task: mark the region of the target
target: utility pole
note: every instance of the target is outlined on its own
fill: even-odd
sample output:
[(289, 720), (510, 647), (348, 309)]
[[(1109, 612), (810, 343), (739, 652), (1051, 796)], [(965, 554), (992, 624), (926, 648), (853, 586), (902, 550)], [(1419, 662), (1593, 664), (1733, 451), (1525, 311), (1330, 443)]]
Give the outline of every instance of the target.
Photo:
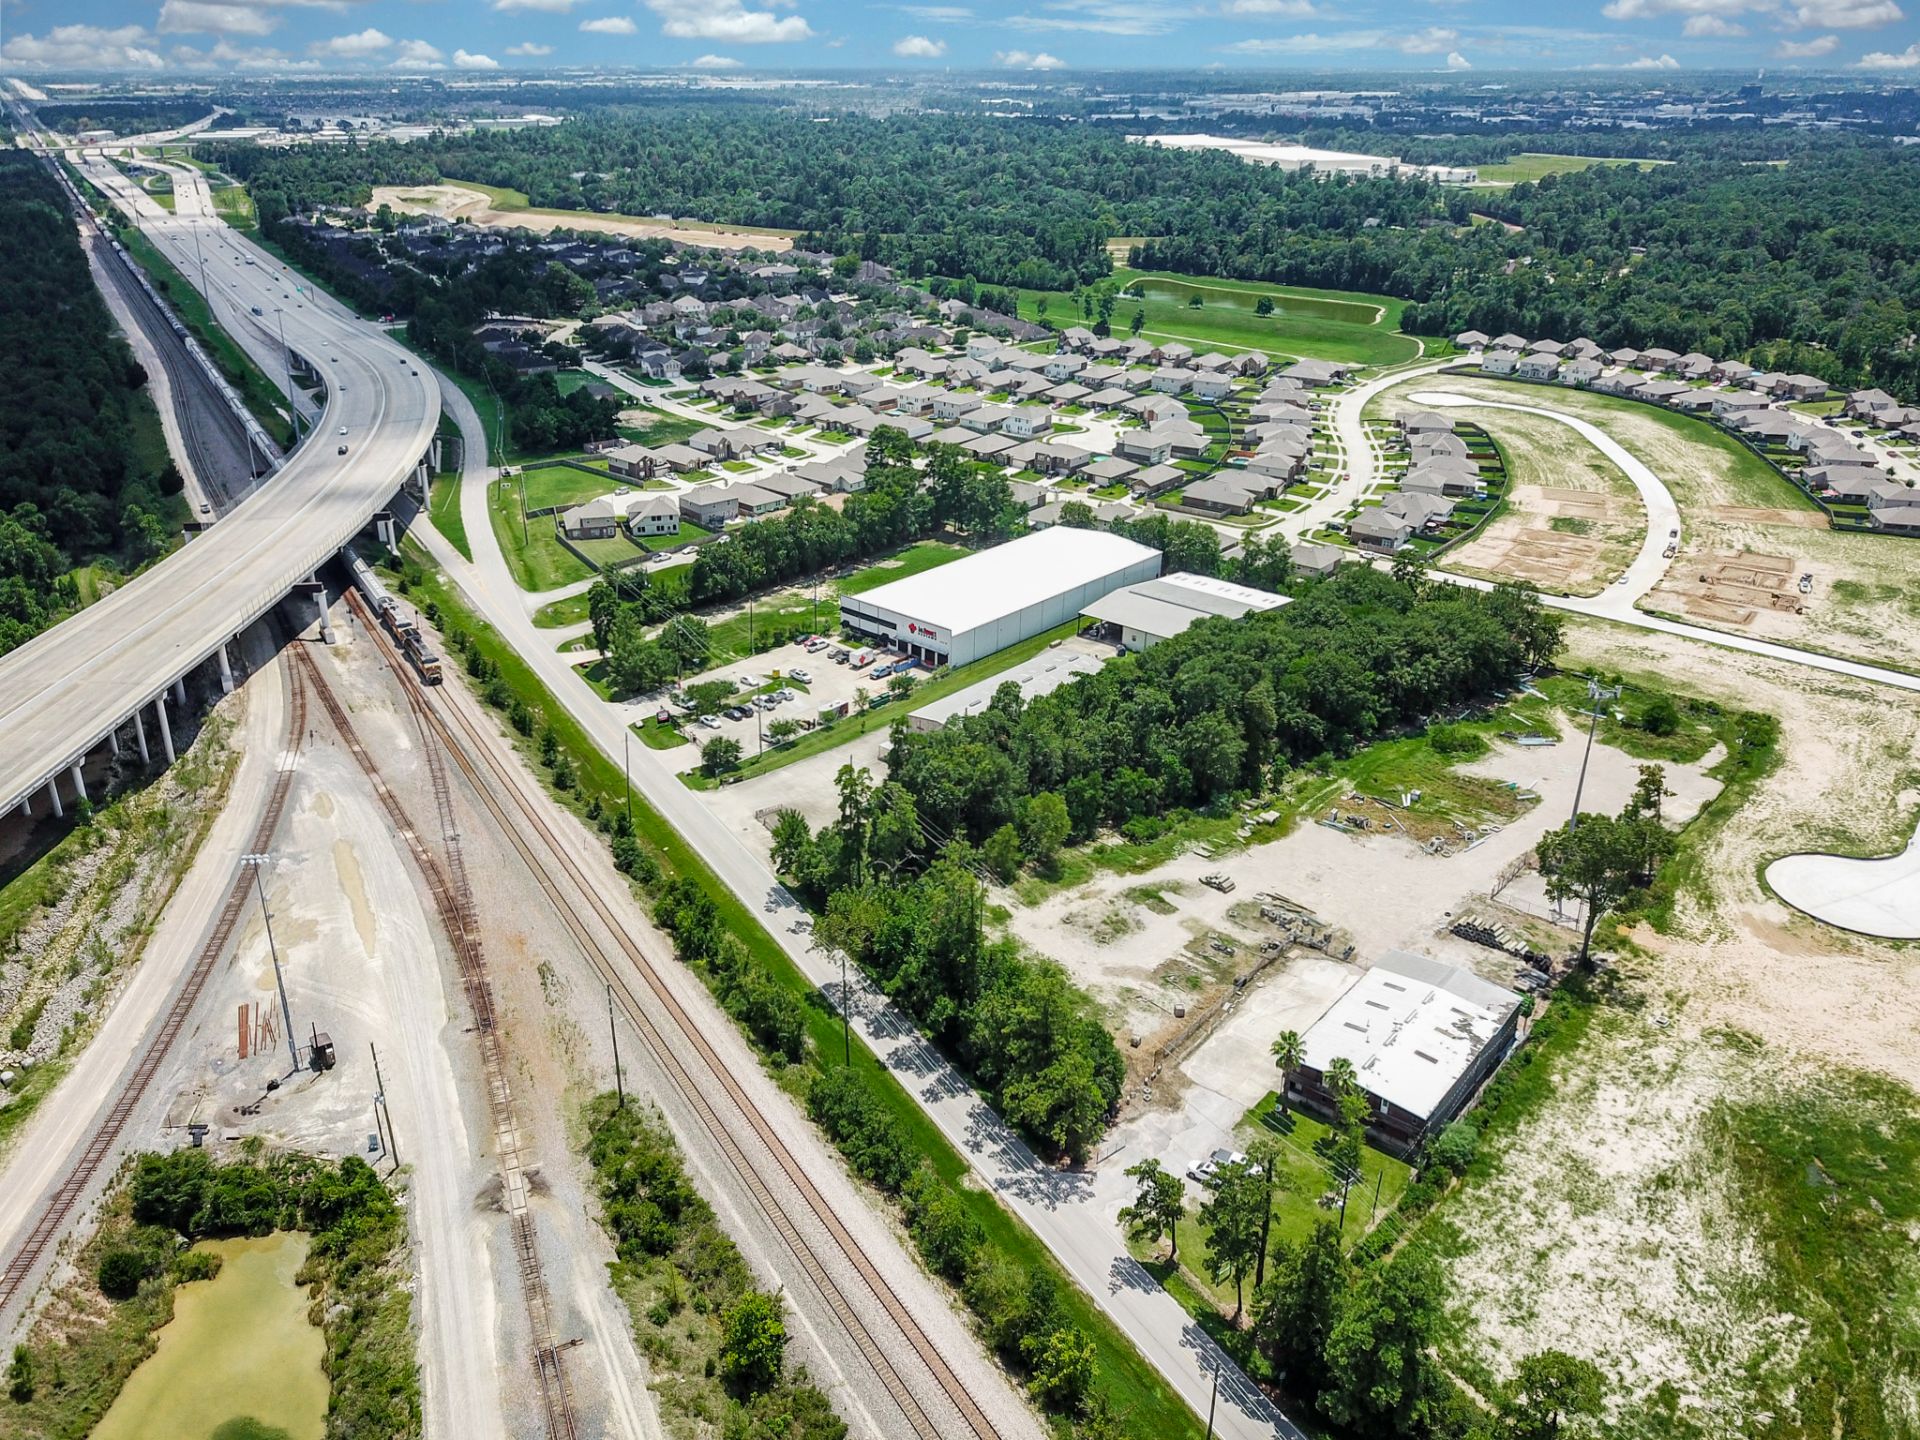
[(271, 862), (271, 856), (264, 853), (248, 853), (241, 856), (241, 863), (252, 871), (260, 904), (282, 1011), (292, 1069), (299, 1069), (299, 1059), (282, 969), (271, 929), (271, 919), (260, 873), (262, 868)]
[(842, 948), (840, 952), (842, 979), (841, 1006), (843, 1018), (843, 1064), (850, 1067), (851, 1061), (850, 1030), (850, 1009), (851, 1001), (848, 976), (848, 958), (846, 950)]
[(397, 1143), (386, 1098), (377, 1055), (377, 1048), (370, 1042), (369, 1046), (376, 1075), (376, 1097), (377, 1116), (384, 1116), (388, 1151), (395, 1169), (400, 1164), (397, 1149)]
[(619, 1054), (614, 1002), (613, 988), (611, 982), (607, 982), (606, 989), (610, 1038), (612, 1046), (617, 1094), (618, 1098), (617, 1107), (624, 1111), (624, 1091), (623, 1076)]
[(632, 805), (630, 769), (630, 751), (631, 729), (623, 730), (623, 770), (625, 790), (625, 811), (630, 831), (632, 823)]
[(1219, 1366), (1216, 1362), (1213, 1374), (1206, 1436), (1206, 1440), (1212, 1440), (1214, 1433), (1214, 1427), (1219, 1385)]
[(1588, 677), (1588, 689), (1592, 707), (1589, 732), (1577, 783), (1569, 829), (1577, 829), (1584, 783), (1603, 702), (1610, 702), (1618, 698), (1623, 687), (1619, 686), (1607, 687), (1600, 684), (1597, 678)]

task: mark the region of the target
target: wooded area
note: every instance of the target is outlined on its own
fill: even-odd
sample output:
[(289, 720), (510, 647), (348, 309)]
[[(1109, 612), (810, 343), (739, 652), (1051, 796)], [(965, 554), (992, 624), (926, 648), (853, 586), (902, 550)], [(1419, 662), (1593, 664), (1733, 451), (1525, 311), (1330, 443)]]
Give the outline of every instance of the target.
[(139, 428), (154, 421), (143, 371), (118, 333), (94, 283), (62, 190), (38, 158), (18, 151), (0, 153), (0, 358), (9, 382), (0, 398), (0, 654), (25, 641), (78, 602), (66, 571), (100, 555), (134, 566), (162, 552), (173, 538), (169, 498), (181, 490), (182, 478)]

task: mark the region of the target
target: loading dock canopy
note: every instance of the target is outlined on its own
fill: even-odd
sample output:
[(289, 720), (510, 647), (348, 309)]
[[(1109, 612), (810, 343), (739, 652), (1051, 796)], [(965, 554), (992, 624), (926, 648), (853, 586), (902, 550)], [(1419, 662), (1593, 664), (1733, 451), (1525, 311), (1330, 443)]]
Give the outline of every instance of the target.
[(1216, 615), (1234, 619), (1253, 611), (1273, 610), (1290, 602), (1285, 597), (1210, 577), (1177, 573), (1118, 588), (1083, 608), (1082, 614), (1154, 640), (1163, 640), (1179, 634), (1198, 620)]

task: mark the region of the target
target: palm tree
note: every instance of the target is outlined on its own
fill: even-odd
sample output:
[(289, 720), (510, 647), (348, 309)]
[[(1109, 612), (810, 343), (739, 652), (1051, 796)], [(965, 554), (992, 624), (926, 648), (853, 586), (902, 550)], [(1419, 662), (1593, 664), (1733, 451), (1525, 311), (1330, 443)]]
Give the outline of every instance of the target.
[(1276, 1066), (1283, 1071), (1283, 1081), (1280, 1095), (1281, 1105), (1284, 1110), (1287, 1104), (1287, 1096), (1294, 1074), (1304, 1062), (1304, 1047), (1299, 1032), (1292, 1030), (1287, 1030), (1280, 1033), (1272, 1042), (1270, 1049), (1274, 1057)]
[(1357, 1072), (1351, 1060), (1339, 1056), (1331, 1062), (1325, 1071), (1324, 1080), (1325, 1087), (1337, 1102), (1340, 1096), (1358, 1089)]

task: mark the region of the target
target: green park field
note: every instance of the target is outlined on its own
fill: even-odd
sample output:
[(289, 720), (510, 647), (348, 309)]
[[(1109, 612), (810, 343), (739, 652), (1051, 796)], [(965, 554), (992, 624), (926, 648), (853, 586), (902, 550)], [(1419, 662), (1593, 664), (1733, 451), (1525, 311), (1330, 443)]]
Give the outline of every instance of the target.
[[(1116, 293), (1111, 323), (1115, 335), (1129, 335), (1136, 312), (1144, 318), (1139, 334), (1147, 340), (1176, 340), (1197, 348), (1235, 352), (1254, 348), (1277, 357), (1310, 357), (1370, 365), (1389, 365), (1419, 358), (1420, 342), (1398, 330), (1404, 302), (1386, 296), (1120, 269), (1100, 287)], [(1039, 320), (1044, 296), (1047, 320), (1063, 326), (1084, 322), (1082, 309), (1070, 293), (1022, 291), (1020, 309), (1022, 318)], [(1273, 302), (1270, 315), (1256, 313), (1262, 298)]]

